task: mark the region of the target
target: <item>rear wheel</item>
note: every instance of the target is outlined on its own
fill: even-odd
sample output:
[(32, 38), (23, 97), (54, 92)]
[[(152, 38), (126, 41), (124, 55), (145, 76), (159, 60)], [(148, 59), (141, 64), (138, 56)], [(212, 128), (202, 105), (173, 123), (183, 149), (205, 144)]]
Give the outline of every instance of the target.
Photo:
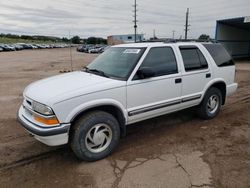
[(94, 111), (87, 114), (78, 120), (76, 122), (71, 133), (71, 140), (70, 144), (73, 151), (79, 159), (89, 161), (94, 161), (99, 160), (107, 156), (115, 149), (119, 142), (120, 136), (120, 130), (118, 121), (110, 114), (102, 111)]
[(198, 112), (199, 116), (204, 119), (211, 119), (218, 115), (219, 112), (222, 104), (222, 95), (220, 90), (214, 87), (211, 87), (206, 93), (200, 105), (199, 104)]

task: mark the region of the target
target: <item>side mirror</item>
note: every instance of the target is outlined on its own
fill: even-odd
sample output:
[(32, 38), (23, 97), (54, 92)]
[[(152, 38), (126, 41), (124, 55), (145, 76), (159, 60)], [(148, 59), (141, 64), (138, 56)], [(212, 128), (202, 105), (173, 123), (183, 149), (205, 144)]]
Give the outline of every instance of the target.
[(139, 79), (143, 79), (150, 78), (155, 76), (155, 73), (151, 68), (147, 67), (142, 67), (144, 68), (140, 68), (137, 72), (138, 73), (136, 73)]

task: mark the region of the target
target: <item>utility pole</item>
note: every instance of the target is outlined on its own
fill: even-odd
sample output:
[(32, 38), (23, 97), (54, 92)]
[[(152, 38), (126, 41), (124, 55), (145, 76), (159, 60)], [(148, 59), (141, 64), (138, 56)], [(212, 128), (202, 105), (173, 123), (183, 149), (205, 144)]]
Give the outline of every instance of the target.
[(173, 34), (172, 38), (175, 39), (175, 32), (177, 31), (173, 30), (173, 32), (172, 30)]
[(156, 33), (154, 28), (153, 33), (153, 39), (156, 39)]
[(189, 22), (189, 8), (187, 8), (186, 17), (185, 30), (185, 40), (187, 40), (187, 33), (189, 29), (187, 28), (190, 26), (188, 22)]
[(137, 7), (137, 0), (135, 0), (135, 4), (133, 5), (134, 9), (133, 13), (134, 11), (134, 22), (133, 20), (134, 24), (134, 30), (135, 34), (134, 32), (135, 37), (134, 35), (135, 39), (135, 44), (137, 41), (137, 21), (138, 23), (137, 16), (137, 10), (138, 12)]

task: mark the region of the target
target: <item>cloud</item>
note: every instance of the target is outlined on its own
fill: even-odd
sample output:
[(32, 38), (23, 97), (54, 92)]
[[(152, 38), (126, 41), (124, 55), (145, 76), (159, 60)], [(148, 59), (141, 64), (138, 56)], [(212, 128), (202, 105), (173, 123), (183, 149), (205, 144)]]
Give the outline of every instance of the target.
[[(89, 1), (85, 0), (59, 0), (55, 1), (47, 0), (13, 0), (9, 1), (0, 1), (1, 10), (0, 15), (0, 32), (11, 32), (19, 34), (27, 33), (48, 35), (51, 34), (61, 36), (68, 36), (69, 29), (73, 35), (78, 35), (82, 37), (95, 36), (100, 36), (105, 37), (112, 34), (124, 34), (133, 33), (132, 12), (132, 5), (135, 0), (122, 1), (124, 0), (93, 0)], [(192, 0), (185, 1), (181, 0), (154, 0), (137, 0), (138, 6), (138, 33), (145, 33), (148, 38), (152, 36), (154, 28), (158, 36), (172, 36), (172, 31), (175, 30), (178, 37), (184, 33), (185, 13), (188, 6), (190, 9), (190, 27), (189, 36), (195, 38), (203, 33), (211, 35), (213, 38), (215, 28), (216, 20), (225, 18), (247, 16), (250, 8), (249, 0), (239, 0), (235, 1), (223, 0), (212, 0), (208, 1)]]

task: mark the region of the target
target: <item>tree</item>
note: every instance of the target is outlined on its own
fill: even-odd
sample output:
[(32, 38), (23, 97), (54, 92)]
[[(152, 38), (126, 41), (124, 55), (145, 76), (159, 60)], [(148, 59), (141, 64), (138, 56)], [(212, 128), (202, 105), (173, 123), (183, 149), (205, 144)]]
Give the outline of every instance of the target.
[(205, 34), (201, 34), (203, 35), (200, 35), (198, 39), (204, 41), (209, 41), (210, 40), (210, 36)]
[(32, 36), (26, 35), (21, 35), (21, 37), (19, 38), (23, 39), (27, 39), (32, 40), (33, 39)]
[(80, 37), (79, 36), (75, 36), (71, 38), (72, 43), (75, 44), (80, 44)]
[(69, 42), (69, 39), (65, 37), (63, 37), (62, 40), (64, 42)]
[(95, 37), (91, 37), (87, 38), (87, 44), (97, 44), (97, 38)]
[(89, 44), (107, 44), (107, 39), (100, 38), (98, 37), (89, 37), (88, 39), (87, 37), (86, 43)]

